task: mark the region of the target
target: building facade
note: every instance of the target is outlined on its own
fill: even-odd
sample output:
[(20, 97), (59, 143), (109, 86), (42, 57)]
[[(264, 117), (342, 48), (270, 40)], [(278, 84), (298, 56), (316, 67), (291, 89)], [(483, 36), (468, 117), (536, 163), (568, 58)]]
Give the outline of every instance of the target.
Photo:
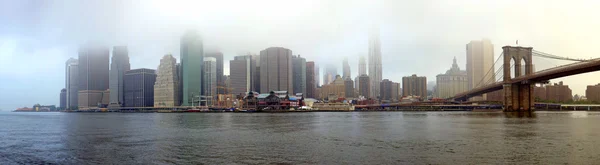
[(293, 91), (296, 93), (301, 93), (306, 94), (307, 85), (306, 84), (306, 74), (307, 76), (306, 69), (306, 59), (299, 56), (293, 56), (292, 59), (293, 68), (292, 72), (293, 76)]
[(203, 44), (199, 35), (194, 31), (188, 31), (183, 35), (181, 39), (180, 52), (181, 68), (182, 98), (182, 106), (192, 106), (193, 104), (198, 105), (197, 99), (191, 99), (194, 97), (198, 97), (202, 94), (203, 62), (204, 64)]
[(447, 70), (445, 74), (440, 74), (436, 76), (436, 84), (437, 86), (435, 92), (435, 97), (442, 98), (447, 98), (452, 97), (459, 93), (463, 92), (468, 91), (468, 81), (467, 72), (459, 68), (456, 61), (454, 57), (452, 67), (448, 70)]
[(123, 102), (123, 83), (124, 85), (123, 79), (124, 73), (130, 69), (130, 65), (129, 61), (128, 50), (126, 46), (117, 46), (113, 47), (111, 63), (109, 75), (109, 79), (110, 97), (110, 101), (109, 106), (120, 107)]
[(349, 64), (348, 59), (346, 56), (343, 61), (342, 67), (343, 65), (343, 71), (342, 78), (345, 79), (350, 78), (351, 76), (351, 71), (350, 66)]
[(377, 97), (380, 93), (380, 83), (382, 80), (382, 64), (381, 45), (379, 37), (379, 30), (375, 29), (370, 36), (369, 41), (369, 52), (368, 71), (371, 82), (371, 97), (373, 98), (377, 98)]
[(400, 89), (401, 91), (400, 84), (401, 83), (392, 82), (391, 91), (391, 100), (393, 101), (397, 101), (401, 99), (401, 94)]
[[(468, 90), (478, 87), (483, 86), (488, 84), (488, 82), (493, 82), (496, 78), (494, 71), (487, 73), (492, 69), (493, 71), (494, 65), (494, 52), (493, 45), (489, 39), (485, 39), (478, 41), (472, 41), (466, 45), (466, 60), (467, 58), (466, 66), (468, 82)], [(481, 97), (477, 96), (470, 99), (475, 101), (482, 100), (487, 100), (487, 94), (483, 94)]]
[(587, 100), (592, 102), (595, 103), (600, 103), (600, 84), (596, 84), (598, 85), (588, 85), (586, 90), (586, 94)]
[(390, 101), (393, 100), (392, 93), (393, 93), (392, 86), (393, 82), (387, 79), (385, 79), (380, 82), (380, 93), (379, 95), (381, 100), (386, 100)]
[(355, 98), (355, 95), (354, 82), (350, 77), (346, 77), (344, 80), (345, 92), (345, 98), (349, 99), (351, 98)]
[(271, 91), (287, 91), (290, 93), (294, 93), (293, 89), (292, 68), (292, 52), (290, 49), (279, 47), (270, 47), (260, 52), (260, 87), (261, 93), (267, 93)]
[(142, 68), (143, 69), (136, 69), (130, 70), (125, 72), (124, 79), (124, 102), (123, 107), (154, 107), (154, 87), (156, 80), (157, 75), (155, 74), (155, 70)]
[(321, 97), (325, 100), (333, 101), (338, 99), (341, 98), (345, 98), (346, 94), (344, 93), (346, 92), (345, 83), (343, 79), (342, 79), (340, 75), (337, 75), (333, 82), (322, 86), (321, 91)]
[(402, 81), (403, 97), (408, 96), (418, 96), (424, 99), (427, 98), (427, 82), (426, 77), (420, 77), (415, 74), (411, 75), (413, 76), (403, 77)]
[(246, 95), (249, 91), (253, 91), (255, 86), (253, 79), (256, 78), (256, 72), (255, 56), (247, 55), (242, 56), (237, 56), (233, 58), (235, 59), (230, 61), (230, 76), (231, 82), (230, 80), (231, 85), (229, 87), (231, 90), (231, 94), (242, 97)]
[(203, 78), (204, 83), (203, 84), (204, 96), (206, 96), (206, 105), (213, 105), (214, 99), (218, 98), (217, 91), (217, 59), (213, 57), (207, 57), (205, 58), (204, 59), (204, 80)]
[(365, 74), (363, 74), (358, 77), (358, 78), (360, 82), (358, 87), (359, 95), (364, 97), (367, 98), (371, 98), (371, 88), (370, 81), (371, 83), (369, 76)]
[(154, 86), (154, 107), (172, 107), (180, 105), (180, 99), (179, 76), (177, 70), (176, 59), (171, 55), (169, 54), (164, 56), (160, 61), (157, 74), (156, 80)]
[(107, 100), (103, 100), (104, 96), (100, 97), (90, 96), (85, 95), (95, 95), (99, 93), (101, 94), (109, 88), (109, 49), (105, 47), (95, 46), (88, 45), (80, 48), (78, 54), (78, 98), (78, 107), (81, 108), (97, 107), (98, 105), (109, 101)]
[(60, 96), (60, 100), (59, 109), (63, 110), (66, 109), (66, 88), (62, 88), (64, 89), (61, 89)]
[(216, 71), (217, 89), (217, 94), (225, 94), (226, 88), (225, 90), (225, 85), (223, 80), (224, 74), (223, 70), (224, 68), (224, 64), (223, 53), (219, 52), (212, 52), (206, 54), (205, 57), (214, 57), (216, 60)]
[(78, 74), (79, 76), (78, 70), (79, 72), (78, 66), (79, 62), (77, 59), (71, 58), (66, 62), (65, 74), (66, 72), (65, 76), (66, 100), (66, 109), (72, 110), (77, 109), (78, 105), (78, 90), (79, 86), (78, 81), (79, 81)]
[(308, 61), (310, 62), (306, 62), (306, 91), (305, 96), (308, 98), (315, 98), (315, 91), (317, 86), (315, 76), (315, 62), (313, 61)]
[(546, 100), (549, 101), (562, 103), (566, 102), (571, 101), (573, 97), (572, 92), (568, 85), (564, 85), (562, 81), (561, 82), (550, 85), (545, 86), (546, 90)]

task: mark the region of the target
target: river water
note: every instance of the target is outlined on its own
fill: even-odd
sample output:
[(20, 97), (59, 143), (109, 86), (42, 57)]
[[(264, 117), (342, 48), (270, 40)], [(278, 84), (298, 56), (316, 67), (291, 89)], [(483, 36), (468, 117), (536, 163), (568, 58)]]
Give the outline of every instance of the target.
[(500, 112), (369, 112), (278, 113), (66, 113), (30, 113), (0, 112), (0, 164), (508, 164), (595, 164), (600, 162), (600, 112), (536, 112), (532, 114), (507, 114)]

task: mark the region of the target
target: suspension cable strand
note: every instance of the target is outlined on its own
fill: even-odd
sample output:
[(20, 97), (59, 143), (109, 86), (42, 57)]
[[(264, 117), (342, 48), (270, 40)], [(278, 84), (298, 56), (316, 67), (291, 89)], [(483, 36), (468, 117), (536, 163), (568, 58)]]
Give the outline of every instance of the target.
[(487, 82), (483, 85), (488, 84), (489, 84), (497, 81), (498, 80), (494, 81), (495, 80), (495, 76), (498, 75), (500, 74), (498, 73), (502, 73), (503, 70), (503, 66), (499, 68), (495, 73), (493, 77), (491, 75), (488, 81), (485, 81)]
[(576, 59), (565, 57), (558, 56), (543, 52), (540, 51), (532, 50), (532, 55), (536, 56), (541, 57), (547, 58), (560, 60), (575, 61), (582, 62), (589, 61), (591, 60), (580, 59)]
[[(477, 85), (472, 88), (474, 88), (479, 86), (485, 79), (494, 68), (495, 67), (491, 67), (488, 71), (482, 78)], [(496, 65), (500, 58), (504, 55), (503, 52), (502, 52), (495, 61), (493, 66), (497, 66)]]

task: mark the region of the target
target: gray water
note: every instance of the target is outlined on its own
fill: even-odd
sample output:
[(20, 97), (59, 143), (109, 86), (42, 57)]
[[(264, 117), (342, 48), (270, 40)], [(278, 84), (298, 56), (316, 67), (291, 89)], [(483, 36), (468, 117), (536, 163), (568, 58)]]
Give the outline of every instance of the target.
[(174, 114), (152, 113), (27, 113), (1, 112), (0, 117), (0, 164), (460, 164), (505, 164), (509, 163), (528, 164), (597, 164), (600, 160), (600, 112), (537, 112), (533, 114), (516, 114), (473, 112), (384, 112), (296, 113), (194, 113)]

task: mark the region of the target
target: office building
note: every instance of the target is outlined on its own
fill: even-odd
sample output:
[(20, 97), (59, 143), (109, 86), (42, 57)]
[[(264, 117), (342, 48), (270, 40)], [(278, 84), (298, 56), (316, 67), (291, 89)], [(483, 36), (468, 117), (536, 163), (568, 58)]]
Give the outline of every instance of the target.
[[(493, 82), (496, 78), (495, 73), (494, 66), (494, 52), (493, 45), (489, 39), (485, 39), (478, 41), (472, 41), (466, 45), (466, 60), (467, 58), (466, 66), (468, 82), (468, 90), (478, 87), (486, 85)], [(473, 97), (471, 100), (477, 101), (478, 100), (487, 100), (487, 94), (483, 94), (482, 96)], [(494, 70), (494, 71), (488, 72), (489, 70)]]
[(351, 73), (350, 66), (348, 62), (348, 58), (346, 56), (343, 61), (342, 67), (343, 65), (343, 71), (342, 78), (344, 79), (349, 78), (351, 77)]
[(452, 67), (448, 70), (447, 70), (445, 74), (440, 74), (436, 76), (436, 82), (437, 86), (435, 92), (435, 97), (442, 98), (447, 98), (452, 97), (459, 93), (463, 92), (468, 91), (468, 83), (467, 72), (459, 68), (457, 64), (456, 58), (454, 57)]
[(396, 101), (400, 100), (401, 98), (401, 94), (400, 89), (401, 91), (400, 84), (401, 83), (392, 82), (391, 91), (391, 100)]
[(375, 29), (372, 33), (369, 38), (369, 50), (368, 55), (369, 53), (368, 70), (369, 74), (367, 75), (370, 77), (371, 83), (371, 95), (373, 98), (377, 98), (377, 97), (380, 93), (380, 83), (382, 80), (382, 62), (381, 49), (381, 45), (379, 37), (379, 30)]
[(124, 107), (154, 107), (154, 87), (156, 80), (157, 74), (156, 76), (155, 70), (142, 68), (143, 69), (136, 69), (130, 70), (125, 72), (124, 79), (124, 85), (123, 89), (124, 93)]
[(600, 84), (596, 84), (598, 85), (588, 85), (586, 90), (586, 94), (587, 100), (592, 102), (595, 103), (600, 103)]
[(223, 53), (219, 52), (212, 52), (206, 54), (205, 57), (214, 57), (216, 60), (216, 71), (217, 89), (217, 94), (225, 94), (224, 81), (223, 82), (224, 72), (223, 74), (224, 64)]
[(379, 95), (381, 100), (386, 100), (390, 101), (393, 100), (392, 94), (393, 92), (392, 87), (393, 82), (387, 79), (385, 79), (380, 82), (380, 93)]
[(346, 92), (345, 82), (341, 77), (340, 75), (337, 75), (333, 82), (330, 83), (322, 86), (321, 91), (321, 96), (322, 96), (324, 100), (326, 100), (331, 101), (329, 102), (335, 101), (341, 98), (345, 98), (346, 96), (345, 92)]
[(204, 80), (203, 78), (204, 84), (204, 88), (203, 86), (204, 91), (204, 95), (206, 99), (206, 105), (211, 106), (209, 105), (213, 105), (213, 101), (217, 98), (217, 68), (217, 59), (213, 57), (207, 57), (205, 58), (204, 59)]
[(254, 77), (251, 82), (252, 86), (253, 86), (252, 91), (258, 92), (262, 91), (260, 89), (260, 56), (258, 55), (251, 55), (254, 62), (252, 63), (250, 63), (254, 65), (254, 67), (251, 66), (251, 72), (253, 76), (251, 77)]
[(179, 76), (177, 67), (176, 60), (172, 55), (169, 54), (164, 56), (161, 60), (158, 68), (156, 80), (154, 86), (154, 107), (172, 107), (180, 105), (180, 89)]
[(64, 89), (61, 89), (60, 96), (60, 100), (59, 109), (63, 110), (66, 109), (66, 88), (62, 88)]
[[(321, 85), (320, 69), (318, 64), (315, 61), (315, 76), (314, 74), (315, 78), (315, 81), (316, 87), (320, 87)], [(317, 93), (316, 91), (315, 93)]]
[(354, 93), (355, 93), (354, 85), (354, 81), (349, 77), (347, 77), (344, 79), (345, 93), (345, 98), (350, 99), (355, 97)]
[(292, 69), (293, 81), (293, 91), (296, 93), (301, 93), (306, 94), (306, 87), (307, 89), (306, 82), (306, 74), (307, 76), (306, 69), (306, 59), (299, 56), (293, 56), (292, 59), (292, 65), (293, 65)]
[(182, 98), (182, 106), (192, 106), (193, 104), (198, 105), (199, 101), (198, 102), (196, 98), (193, 103), (193, 97), (198, 97), (202, 94), (203, 62), (204, 64), (203, 44), (199, 35), (194, 31), (188, 31), (183, 35), (181, 39), (180, 52), (181, 68)]
[(116, 46), (113, 47), (111, 63), (109, 77), (110, 99), (109, 106), (114, 107), (120, 107), (123, 102), (123, 79), (124, 73), (130, 69), (130, 65), (129, 61), (128, 50), (126, 46)]
[(231, 94), (238, 96), (244, 97), (249, 91), (253, 91), (254, 83), (253, 78), (257, 77), (254, 75), (256, 70), (256, 66), (254, 56), (250, 55), (245, 55), (243, 56), (237, 56), (233, 58), (235, 59), (230, 61), (230, 76), (231, 82), (230, 80), (231, 85), (229, 87), (231, 90)]
[(411, 75), (413, 76), (403, 77), (402, 82), (403, 96), (417, 96), (423, 98), (421, 99), (426, 99), (427, 97), (427, 84), (426, 77), (419, 77), (415, 74)]
[(360, 86), (358, 87), (359, 95), (364, 97), (367, 98), (372, 98), (371, 95), (371, 88), (370, 81), (371, 83), (369, 76), (365, 74), (363, 74), (358, 77), (358, 78), (360, 82), (359, 84)]
[(78, 82), (79, 80), (78, 76), (79, 76), (78, 60), (73, 58), (71, 58), (66, 62), (65, 73), (66, 102), (66, 109), (72, 110), (77, 109), (78, 105), (78, 90), (79, 86)]
[(310, 98), (315, 98), (315, 91), (317, 87), (315, 71), (316, 68), (315, 63), (314, 61), (308, 61), (310, 62), (306, 62), (306, 92), (305, 97)]
[(89, 45), (80, 48), (78, 54), (78, 86), (78, 107), (81, 108), (98, 107), (98, 105), (104, 105), (102, 104), (109, 101), (107, 100), (103, 100), (104, 96), (103, 95), (105, 91), (109, 89), (109, 49), (105, 47), (93, 46)]
[(270, 47), (260, 52), (260, 87), (261, 93), (267, 93), (271, 91), (288, 91), (288, 93), (294, 93), (293, 89), (292, 68), (292, 52), (290, 49), (279, 47)]

